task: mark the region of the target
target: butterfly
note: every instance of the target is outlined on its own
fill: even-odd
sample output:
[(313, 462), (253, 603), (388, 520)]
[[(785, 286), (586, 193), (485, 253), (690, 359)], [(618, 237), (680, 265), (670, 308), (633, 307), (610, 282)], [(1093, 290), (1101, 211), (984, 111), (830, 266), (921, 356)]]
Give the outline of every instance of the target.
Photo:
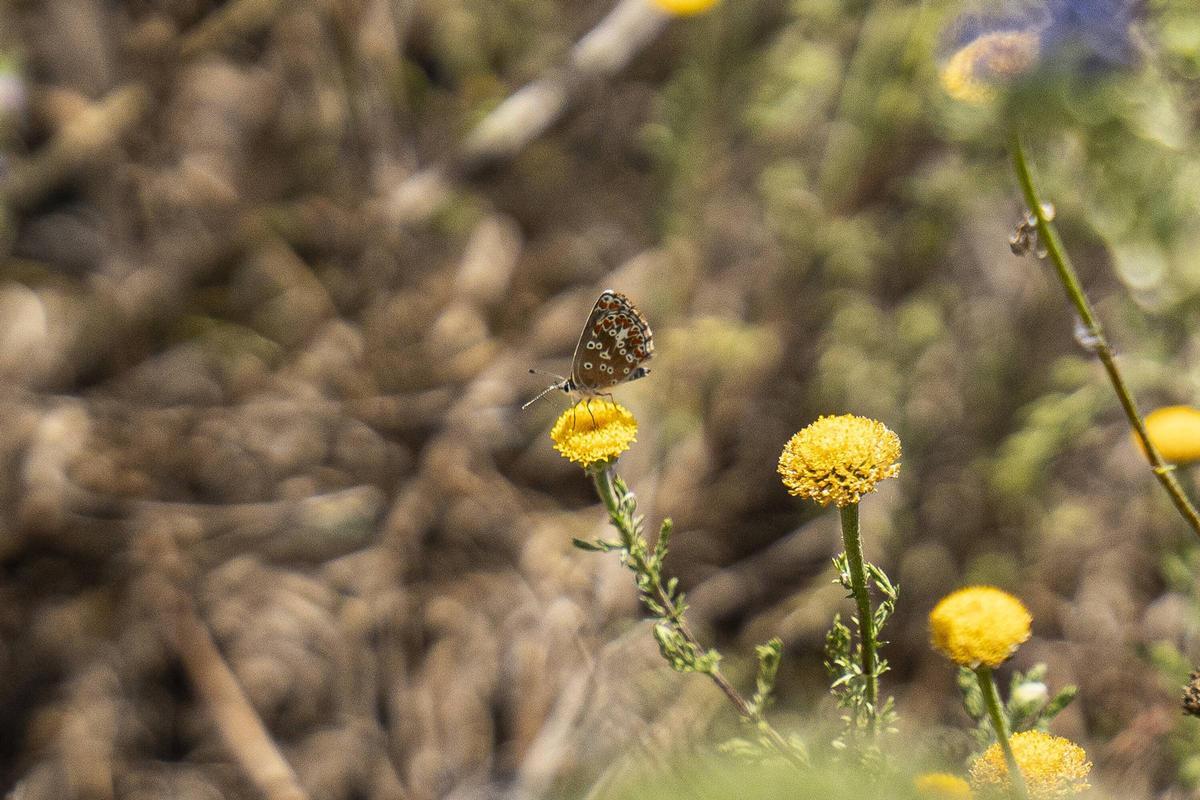
[(570, 377), (560, 379), (521, 407), (526, 408), (556, 388), (568, 394), (577, 394), (587, 398), (611, 395), (608, 390), (622, 383), (645, 377), (650, 371), (642, 365), (653, 356), (653, 334), (645, 318), (625, 295), (607, 288), (600, 294), (582, 330), (574, 351)]

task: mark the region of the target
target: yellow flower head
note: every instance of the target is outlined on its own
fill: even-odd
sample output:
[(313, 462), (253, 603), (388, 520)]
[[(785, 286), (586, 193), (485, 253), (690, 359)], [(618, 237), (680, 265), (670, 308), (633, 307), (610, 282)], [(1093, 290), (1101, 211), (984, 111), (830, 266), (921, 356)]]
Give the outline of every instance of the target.
[(880, 481), (898, 475), (901, 450), (900, 438), (880, 422), (866, 418), (848, 414), (836, 416), (823, 416), (794, 435), (785, 446), (779, 460), (778, 471), (790, 494), (811, 499), (823, 506), (832, 502), (840, 508), (856, 503)]
[[(1164, 460), (1171, 463), (1180, 464), (1200, 460), (1200, 409), (1184, 406), (1171, 406), (1157, 409), (1146, 416), (1145, 423), (1150, 439)], [(1135, 441), (1141, 448), (1141, 441), (1135, 437)]]
[(612, 461), (627, 450), (636, 439), (637, 421), (627, 409), (608, 399), (593, 399), (580, 401), (560, 415), (551, 431), (551, 437), (555, 444), (555, 449), (565, 457), (586, 469), (595, 464)]
[[(1089, 787), (1086, 780), (1092, 766), (1083, 749), (1069, 740), (1040, 731), (1033, 730), (1016, 733), (1011, 737), (1010, 742), (1017, 765), (1026, 783), (1030, 800), (1056, 800), (1080, 793)], [(1012, 797), (1007, 765), (999, 744), (994, 744), (974, 760), (970, 768), (971, 785), (982, 800)]]
[(702, 13), (716, 4), (719, 0), (652, 0), (653, 4), (669, 14), (677, 16), (688, 16)]
[(1020, 75), (1030, 69), (1038, 59), (1040, 47), (1039, 36), (1035, 31), (1009, 30), (982, 34), (952, 54), (940, 71), (940, 82), (947, 93), (954, 99), (973, 104), (985, 103), (995, 95), (995, 83)]
[(924, 800), (971, 800), (972, 795), (968, 782), (962, 778), (948, 773), (926, 773), (916, 777), (914, 783), (918, 796)]
[(1025, 606), (1015, 597), (997, 588), (985, 586), (977, 586), (958, 590), (945, 597), (934, 608), (929, 616), (932, 644), (957, 664), (974, 669), (982, 665), (997, 667), (1010, 657), (1030, 635), (1032, 618)]

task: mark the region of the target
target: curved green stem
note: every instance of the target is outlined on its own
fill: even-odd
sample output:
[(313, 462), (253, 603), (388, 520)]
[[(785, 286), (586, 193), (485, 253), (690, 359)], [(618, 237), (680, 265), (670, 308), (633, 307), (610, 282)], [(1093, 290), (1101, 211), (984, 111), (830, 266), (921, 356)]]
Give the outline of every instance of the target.
[(1174, 474), (1174, 466), (1166, 463), (1149, 437), (1143, 418), (1116, 361), (1114, 352), (1106, 339), (1101, 325), (1093, 310), (1052, 222), (1052, 216), (1039, 197), (1020, 135), (1015, 130), (1010, 137), (1010, 147), (1015, 171), (1021, 186), (1025, 201), (1035, 218), (1039, 239), (1056, 270), (1060, 281), (1067, 293), (1089, 338), (1089, 346), (1101, 361), (1125, 414), (1139, 441), (1157, 479), (1167, 492), (1176, 508), (1195, 533), (1200, 537), (1200, 515), (1187, 496)]
[(1009, 725), (1001, 704), (991, 667), (981, 666), (974, 670), (999, 744), (1004, 755), (1008, 768), (1014, 796), (1018, 800), (1028, 800), (1028, 791), (1022, 774), (1016, 762), (1011, 746)]
[(851, 581), (851, 589), (857, 605), (863, 675), (866, 681), (865, 696), (867, 703), (869, 721), (873, 732), (876, 725), (878, 707), (877, 642), (873, 616), (867, 585), (865, 562), (860, 533), (858, 504), (852, 504), (840, 509), (842, 533)]

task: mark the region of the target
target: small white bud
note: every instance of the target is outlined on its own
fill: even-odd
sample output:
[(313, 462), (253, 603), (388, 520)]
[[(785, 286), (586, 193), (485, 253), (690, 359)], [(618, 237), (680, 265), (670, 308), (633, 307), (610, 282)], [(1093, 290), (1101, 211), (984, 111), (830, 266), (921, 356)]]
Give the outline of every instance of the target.
[(1036, 681), (1021, 683), (1013, 692), (1011, 699), (1015, 705), (1026, 707), (1040, 705), (1046, 703), (1050, 697), (1046, 684)]

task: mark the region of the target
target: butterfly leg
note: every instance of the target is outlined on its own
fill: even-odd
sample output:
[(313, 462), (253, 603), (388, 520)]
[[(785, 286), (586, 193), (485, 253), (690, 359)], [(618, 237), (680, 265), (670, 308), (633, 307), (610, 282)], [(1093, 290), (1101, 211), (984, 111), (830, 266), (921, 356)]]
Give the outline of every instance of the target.
[(595, 428), (597, 424), (594, 416), (591, 411), (590, 407), (591, 397), (588, 397), (585, 403), (585, 407), (591, 419), (593, 428)]

